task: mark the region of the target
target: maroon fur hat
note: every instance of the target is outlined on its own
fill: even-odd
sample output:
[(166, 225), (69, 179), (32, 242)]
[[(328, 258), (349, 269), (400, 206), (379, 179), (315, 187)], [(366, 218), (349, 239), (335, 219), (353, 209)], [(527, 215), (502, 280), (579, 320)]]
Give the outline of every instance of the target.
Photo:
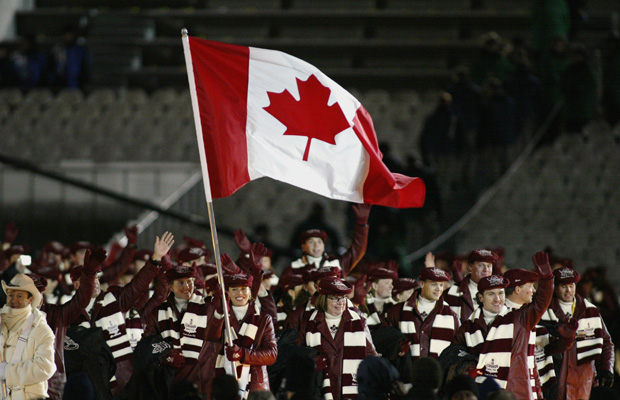
[(430, 268), (422, 268), (419, 275), (419, 281), (430, 280), (440, 282), (446, 282), (450, 280), (450, 274), (439, 268), (434, 267)]
[(324, 295), (334, 295), (338, 296), (350, 294), (353, 290), (353, 286), (348, 282), (340, 278), (334, 277), (328, 277), (321, 280), (317, 289), (318, 293)]
[(478, 290), (482, 295), (484, 291), (493, 289), (502, 288), (506, 288), (510, 284), (509, 280), (501, 275), (492, 275), (487, 277), (481, 278), (478, 283)]
[(563, 284), (576, 283), (580, 281), (580, 274), (572, 268), (566, 267), (562, 267), (557, 269), (553, 272), (555, 284)]
[(468, 260), (469, 263), (473, 263), (477, 261), (481, 262), (485, 262), (492, 263), (498, 259), (498, 255), (492, 251), (483, 249), (478, 249), (480, 250), (475, 250), (470, 253)]
[(510, 281), (508, 288), (512, 288), (524, 285), (528, 283), (539, 282), (539, 277), (538, 273), (531, 271), (523, 269), (512, 269), (504, 272), (504, 277)]
[(312, 230), (307, 230), (303, 232), (300, 236), (300, 241), (303, 245), (309, 238), (316, 237), (321, 238), (324, 243), (327, 239), (327, 234), (323, 230), (317, 229), (310, 229)]
[(197, 274), (196, 268), (195, 264), (191, 266), (183, 265), (180, 264), (175, 266), (171, 269), (166, 272), (166, 278), (169, 283), (177, 279), (190, 278), (196, 278)]

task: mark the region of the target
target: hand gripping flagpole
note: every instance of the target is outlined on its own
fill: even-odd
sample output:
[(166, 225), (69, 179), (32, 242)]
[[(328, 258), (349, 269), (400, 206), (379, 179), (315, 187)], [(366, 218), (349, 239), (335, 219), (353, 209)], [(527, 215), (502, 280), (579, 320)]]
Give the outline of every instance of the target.
[[(206, 200), (212, 239), (214, 249), (218, 280), (222, 293), (222, 302), (224, 315), (226, 335), (226, 341), (232, 345), (232, 331), (230, 323), (228, 306), (223, 276), (223, 271), (221, 263), (219, 245), (214, 213), (210, 182), (206, 157), (201, 123), (194, 75), (187, 28), (183, 28), (181, 31), (187, 72), (193, 113), (197, 138)], [(235, 378), (237, 379), (236, 362), (233, 362), (233, 370)]]

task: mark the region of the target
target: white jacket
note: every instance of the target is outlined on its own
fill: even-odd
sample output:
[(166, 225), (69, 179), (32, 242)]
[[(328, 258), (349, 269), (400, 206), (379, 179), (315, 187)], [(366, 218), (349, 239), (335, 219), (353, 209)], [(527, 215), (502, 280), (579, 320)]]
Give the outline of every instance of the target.
[(38, 310), (33, 308), (34, 319), (32, 328), (28, 336), (24, 350), (19, 361), (13, 364), (11, 362), (17, 341), (25, 322), (20, 327), (16, 327), (9, 333), (5, 324), (0, 323), (1, 344), (2, 360), (8, 362), (6, 366), (6, 385), (10, 393), (8, 399), (13, 400), (21, 400), (38, 399), (47, 397), (47, 382), (56, 370), (54, 359), (54, 335), (46, 320), (45, 315)]

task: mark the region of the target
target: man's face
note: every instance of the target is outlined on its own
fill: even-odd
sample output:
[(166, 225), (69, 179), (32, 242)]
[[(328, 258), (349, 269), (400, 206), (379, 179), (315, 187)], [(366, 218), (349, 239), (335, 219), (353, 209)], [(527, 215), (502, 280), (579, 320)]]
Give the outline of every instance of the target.
[(344, 311), (347, 305), (347, 296), (331, 296), (331, 295), (327, 297), (326, 312), (331, 315), (336, 316), (341, 315)]
[(325, 251), (325, 245), (322, 239), (318, 237), (312, 237), (308, 239), (302, 245), (302, 251), (307, 254), (313, 257), (322, 257)]
[(530, 304), (533, 300), (533, 296), (536, 291), (534, 284), (530, 282), (523, 285), (515, 288), (516, 299), (518, 304)]
[(576, 287), (575, 283), (570, 283), (568, 284), (560, 284), (556, 286), (555, 292), (558, 299), (567, 302), (573, 302), (575, 295), (575, 287)]
[(492, 263), (477, 261), (470, 265), (471, 276), (471, 280), (477, 284), (481, 278), (487, 277), (492, 275), (492, 267), (493, 267)]
[(250, 288), (246, 286), (240, 287), (228, 287), (228, 293), (230, 297), (233, 306), (243, 306), (247, 305), (250, 299)]
[(170, 287), (172, 292), (173, 292), (175, 297), (182, 299), (189, 300), (192, 295), (194, 291), (194, 282), (195, 278), (187, 277), (189, 278), (182, 278), (173, 280)]
[(390, 277), (386, 279), (379, 279), (371, 284), (372, 288), (374, 289), (375, 297), (383, 299), (390, 297), (392, 292), (393, 286), (393, 281)]
[(499, 313), (503, 306), (505, 302), (505, 292), (503, 288), (493, 289), (485, 290), (483, 294), (477, 293), (482, 302), (484, 309), (490, 312), (495, 313)]
[(426, 299), (432, 301), (437, 301), (441, 296), (443, 292), (443, 282), (438, 282), (431, 280), (425, 280), (420, 282), (421, 287), (421, 291), (420, 295)]
[[(96, 298), (101, 292), (100, 282), (98, 276), (95, 276), (93, 290), (91, 297), (92, 298)], [(78, 290), (80, 286), (80, 280), (77, 280), (73, 282), (74, 290)]]
[(10, 308), (17, 309), (21, 309), (27, 307), (31, 305), (33, 300), (33, 296), (28, 292), (24, 290), (12, 289), (7, 289), (7, 304)]

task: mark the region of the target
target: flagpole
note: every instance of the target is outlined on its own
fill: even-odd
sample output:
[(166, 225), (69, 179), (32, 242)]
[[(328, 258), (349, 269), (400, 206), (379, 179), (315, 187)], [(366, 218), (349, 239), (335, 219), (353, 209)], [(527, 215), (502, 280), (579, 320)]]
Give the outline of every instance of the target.
[[(198, 144), (198, 148), (201, 162), (201, 167), (210, 226), (213, 246), (214, 250), (218, 281), (222, 292), (222, 303), (224, 315), (226, 335), (228, 344), (232, 344), (232, 331), (230, 323), (228, 305), (226, 298), (226, 294), (223, 275), (223, 271), (221, 263), (219, 244), (215, 220), (208, 168), (204, 147), (204, 143), (194, 76), (187, 28), (183, 28), (181, 31), (187, 72), (193, 113)], [(233, 363), (233, 370), (235, 378), (237, 379), (236, 363)]]

